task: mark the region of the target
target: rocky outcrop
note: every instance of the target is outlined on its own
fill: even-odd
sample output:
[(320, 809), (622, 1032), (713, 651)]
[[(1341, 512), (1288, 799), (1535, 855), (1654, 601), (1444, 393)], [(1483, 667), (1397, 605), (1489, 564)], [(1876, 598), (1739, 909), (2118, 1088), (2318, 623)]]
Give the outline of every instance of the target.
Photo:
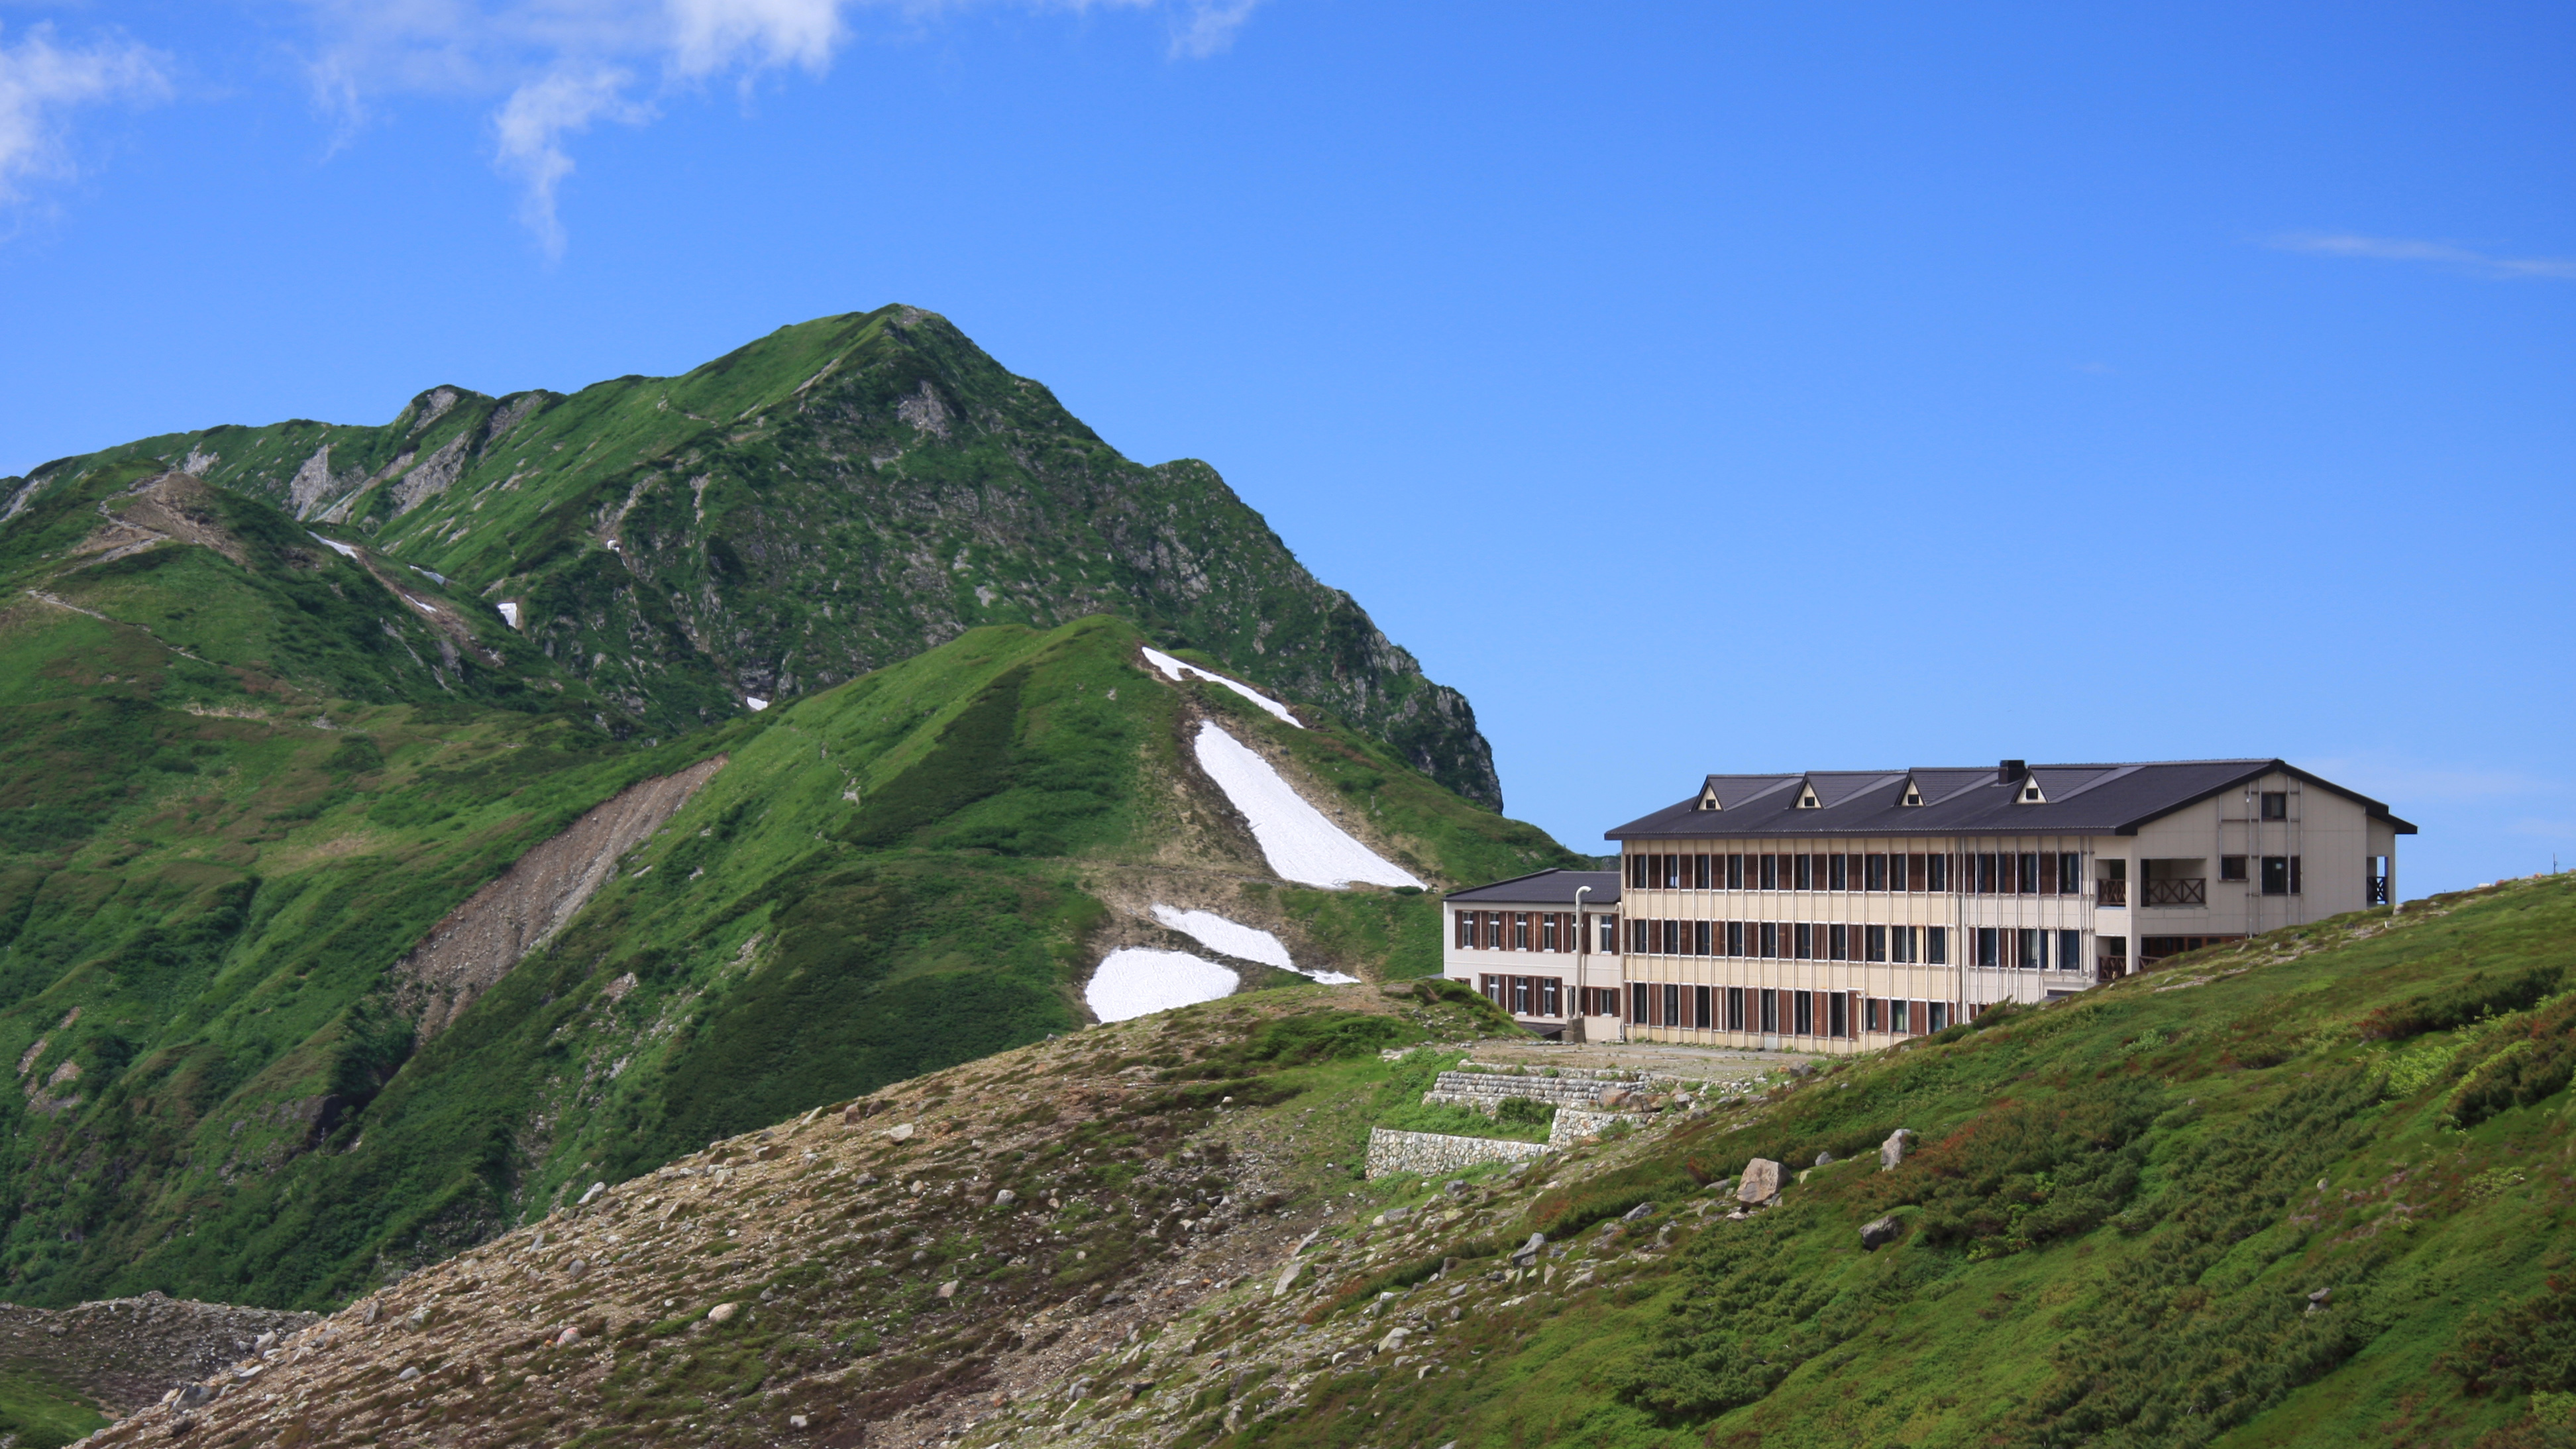
[(161, 1400), (171, 1389), (199, 1380), (227, 1364), (249, 1358), (314, 1321), (317, 1315), (170, 1299), (156, 1292), (139, 1297), (89, 1302), (70, 1309), (51, 1310), (0, 1304), (0, 1354), (117, 1412), (126, 1413)]
[(728, 759), (719, 755), (677, 772), (638, 783), (583, 815), (572, 827), (532, 849), (446, 917), (394, 967), (398, 1004), (415, 1022), (422, 1041), (436, 1034), (526, 955), (564, 927), (616, 868), (619, 857), (659, 829)]

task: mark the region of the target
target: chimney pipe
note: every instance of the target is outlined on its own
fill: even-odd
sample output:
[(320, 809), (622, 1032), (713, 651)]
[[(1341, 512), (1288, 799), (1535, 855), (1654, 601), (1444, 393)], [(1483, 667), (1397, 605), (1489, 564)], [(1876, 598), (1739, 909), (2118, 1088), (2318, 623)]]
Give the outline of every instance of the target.
[(2017, 759), (2005, 759), (2000, 761), (1998, 772), (1998, 783), (2004, 785), (2016, 784), (2025, 778), (2028, 773), (2026, 761)]

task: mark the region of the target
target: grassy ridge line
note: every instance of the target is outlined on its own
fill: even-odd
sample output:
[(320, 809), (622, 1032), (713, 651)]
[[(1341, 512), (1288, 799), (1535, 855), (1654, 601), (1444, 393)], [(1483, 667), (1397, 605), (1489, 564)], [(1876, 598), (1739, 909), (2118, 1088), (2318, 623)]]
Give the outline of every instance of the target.
[[(1253, 854), (1205, 854), (1224, 833), (1179, 791), (1184, 703), (1266, 736), (1437, 878), (1509, 874), (1564, 858), (1541, 833), (1483, 812), (1415, 775), (1386, 746), (1332, 725), (1294, 732), (1223, 693), (1164, 688), (1133, 664), (1142, 633), (1097, 619), (1046, 634), (993, 628), (853, 685), (655, 749), (615, 745), (562, 710), (530, 716), (449, 699), (386, 707), (179, 659), (144, 635), (52, 610), (4, 636), (27, 669), (9, 779), (90, 830), (0, 865), (0, 1047), (35, 1055), (30, 1084), (74, 1065), (81, 1075), (19, 1108), (7, 1257), (12, 1295), (34, 1302), (145, 1288), (216, 1298), (320, 1304), (485, 1235), (597, 1175), (634, 1171), (743, 1125), (1063, 1029), (1102, 909), (1088, 884), (1170, 866), (1174, 836), (1240, 875), (1234, 913), (1282, 919), (1303, 955), (1354, 964), (1392, 946), (1392, 970), (1437, 960), (1436, 904), (1426, 898), (1276, 889)], [(530, 961), (420, 1058), (381, 997), (384, 964), (510, 859), (626, 784), (721, 751), (735, 760), (546, 955)], [(1022, 672), (1005, 756), (956, 797), (930, 788), (958, 721), (1010, 671)], [(924, 783), (910, 829), (883, 835), (874, 808), (910, 779)], [(242, 573), (200, 549), (202, 611)], [(246, 632), (191, 636), (208, 649), (245, 649)], [(296, 607), (296, 596), (252, 592), (252, 610)], [(348, 565), (337, 596), (374, 586)]]

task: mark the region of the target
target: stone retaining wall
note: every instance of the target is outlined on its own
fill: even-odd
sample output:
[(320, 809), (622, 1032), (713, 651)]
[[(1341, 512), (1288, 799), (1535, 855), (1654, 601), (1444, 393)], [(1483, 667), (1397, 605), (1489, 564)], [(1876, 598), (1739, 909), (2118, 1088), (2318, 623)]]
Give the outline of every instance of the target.
[(1504, 1099), (1518, 1096), (1554, 1106), (1593, 1107), (1601, 1090), (1610, 1085), (1629, 1086), (1627, 1079), (1598, 1080), (1589, 1075), (1519, 1076), (1469, 1071), (1444, 1071), (1423, 1098), (1424, 1104), (1469, 1106), (1493, 1116)]
[(1595, 1136), (1621, 1121), (1634, 1122), (1641, 1120), (1636, 1114), (1559, 1107), (1551, 1126), (1549, 1145), (1556, 1147), (1564, 1147), (1586, 1136)]
[(1553, 1149), (1544, 1144), (1372, 1128), (1366, 1163), (1366, 1176), (1371, 1179), (1399, 1172), (1411, 1172), (1427, 1176), (1456, 1171), (1479, 1163), (1520, 1161), (1544, 1156)]

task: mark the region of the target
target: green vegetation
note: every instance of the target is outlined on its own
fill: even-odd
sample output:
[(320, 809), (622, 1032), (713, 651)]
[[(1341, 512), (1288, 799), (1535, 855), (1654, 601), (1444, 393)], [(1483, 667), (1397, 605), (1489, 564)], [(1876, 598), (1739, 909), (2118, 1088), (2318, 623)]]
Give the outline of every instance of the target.
[(0, 1365), (0, 1433), (17, 1449), (59, 1449), (106, 1425), (110, 1421), (81, 1394), (48, 1378), (42, 1371), (25, 1364)]
[[(1194, 645), (1219, 667), (1343, 721), (1412, 768), (1493, 809), (1502, 803), (1488, 748), (1463, 697), (1429, 681), (1348, 596), (1317, 581), (1207, 464), (1185, 460), (1146, 468), (1119, 455), (1035, 382), (1010, 374), (944, 319), (908, 306), (791, 325), (677, 378), (622, 377), (568, 395), (537, 390), (497, 398), (446, 386), (424, 392), (381, 428), (299, 421), (164, 435), (42, 466), (26, 479), (0, 479), (0, 509), (24, 486), (36, 500), (0, 544), (20, 548), (38, 511), (79, 524), (103, 480), (127, 481), (187, 462), (223, 491), (296, 513), (268, 530), (278, 542), (318, 552), (302, 529), (317, 526), (380, 551), (406, 591), (495, 625), (494, 602), (511, 599), (560, 682), (662, 737), (745, 713), (744, 700), (822, 691), (987, 624), (1049, 629), (1104, 611), (1134, 619), (1164, 649)], [(278, 642), (285, 654), (373, 649), (393, 663), (366, 629), (316, 628)], [(112, 568), (200, 567), (148, 551)]]
[[(1570, 1248), (1557, 1272), (1595, 1275), (1442, 1330), (1433, 1374), (1348, 1373), (1314, 1389), (1300, 1407), (1208, 1436), (1219, 1445), (1345, 1444), (1357, 1423), (1377, 1442), (1673, 1446), (1719, 1444), (2261, 1445), (2393, 1441), (2507, 1447), (2564, 1443), (2576, 1401), (2576, 1135), (2563, 1061), (2576, 1036), (2576, 994), (2557, 989), (2576, 951), (2576, 882), (2544, 879), (2418, 905), (2392, 930), (2385, 912), (2324, 923), (2185, 958), (2153, 973), (2044, 1010), (2004, 1011), (1620, 1147), (1577, 1150), (1510, 1221), (1471, 1244), (1430, 1240), (1309, 1316), (1328, 1324), (1447, 1254), (1477, 1275), (1533, 1229)], [(1778, 1205), (1737, 1222), (1699, 1207), (1758, 1155), (1805, 1170)], [(1643, 1204), (1670, 1229), (1633, 1257), (1593, 1230)], [(1921, 1135), (1902, 1169), (1879, 1172), (1876, 1145), (1900, 1125)], [(1864, 1252), (1858, 1228), (1889, 1214), (1898, 1240)]]
[[(128, 462), (58, 484), (0, 535), (12, 605), (0, 617), (0, 1051), (20, 1065), (0, 1167), (11, 1189), (0, 1260), (9, 1296), (34, 1303), (141, 1290), (298, 1306), (323, 1306), (548, 1208), (564, 1194), (828, 1101), (1079, 1026), (1076, 993), (1113, 894), (1179, 864), (1265, 875), (1254, 845), (1211, 809), (1184, 750), (1186, 712), (1215, 716), (1354, 803), (1419, 875), (1448, 883), (1493, 878), (1568, 859), (1543, 835), (1466, 802), (1325, 713), (1297, 731), (1221, 689), (1171, 685), (1138, 667), (1141, 631), (1104, 617), (1041, 632), (995, 626), (839, 687), (669, 741), (614, 736), (617, 709), (450, 585), (325, 549), (265, 503), (180, 482), (130, 494), (145, 465)], [(389, 969), (443, 916), (522, 853), (630, 784), (722, 753), (730, 762), (563, 931), (430, 1042), (417, 1042)], [(1433, 895), (1283, 891), (1254, 884), (1238, 906), (1279, 927), (1305, 960), (1376, 974), (1379, 942), (1438, 939)], [(104, 509), (201, 531), (96, 568), (80, 559)]]

